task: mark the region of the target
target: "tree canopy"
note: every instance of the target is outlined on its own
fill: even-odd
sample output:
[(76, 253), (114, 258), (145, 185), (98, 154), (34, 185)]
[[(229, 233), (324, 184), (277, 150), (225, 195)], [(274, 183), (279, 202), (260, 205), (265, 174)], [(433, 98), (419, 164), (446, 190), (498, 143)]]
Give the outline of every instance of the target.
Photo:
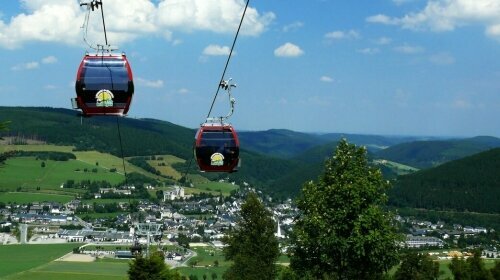
[(276, 225), (270, 213), (259, 200), (255, 193), (249, 193), (244, 204), (242, 205), (240, 214), (241, 218), (238, 220), (236, 229), (233, 230), (225, 240), (228, 246), (224, 248), (224, 252), (226, 259), (234, 261), (222, 277), (225, 279), (258, 280), (274, 280), (277, 275), (277, 271), (275, 263), (279, 255), (278, 239), (274, 236)]
[(155, 252), (148, 257), (144, 257), (140, 255), (132, 262), (130, 264), (128, 272), (129, 278), (131, 280), (179, 280), (182, 278), (178, 272), (169, 269), (169, 267), (165, 264), (164, 259), (163, 253), (159, 252)]
[(399, 236), (396, 232), (391, 215), (382, 209), (387, 199), (385, 193), (389, 187), (389, 183), (384, 180), (380, 171), (368, 165), (366, 149), (357, 147), (342, 140), (338, 145), (334, 156), (326, 161), (324, 172), (317, 182), (310, 181), (303, 186), (302, 195), (297, 202), (300, 213), (293, 228), (291, 243), (291, 268), (301, 277), (309, 277), (315, 279), (374, 279), (381, 278), (385, 272), (398, 262), (398, 256), (397, 252)]
[(423, 254), (415, 252), (409, 252), (402, 257), (401, 264), (394, 276), (394, 280), (404, 280), (408, 279), (419, 280), (431, 280), (438, 279), (439, 275), (439, 264), (431, 259), (428, 254)]

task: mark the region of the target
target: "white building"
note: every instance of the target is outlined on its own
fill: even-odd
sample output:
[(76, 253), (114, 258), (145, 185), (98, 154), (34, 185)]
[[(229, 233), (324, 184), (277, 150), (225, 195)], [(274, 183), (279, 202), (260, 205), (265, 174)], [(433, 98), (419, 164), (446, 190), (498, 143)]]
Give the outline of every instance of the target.
[(163, 192), (164, 196), (164, 201), (171, 201), (176, 199), (183, 198), (185, 197), (184, 188), (179, 186), (175, 186), (174, 185), (173, 190)]
[(406, 246), (412, 248), (417, 248), (427, 246), (437, 247), (441, 247), (445, 244), (444, 243), (441, 239), (434, 237), (417, 236), (407, 235), (405, 243)]

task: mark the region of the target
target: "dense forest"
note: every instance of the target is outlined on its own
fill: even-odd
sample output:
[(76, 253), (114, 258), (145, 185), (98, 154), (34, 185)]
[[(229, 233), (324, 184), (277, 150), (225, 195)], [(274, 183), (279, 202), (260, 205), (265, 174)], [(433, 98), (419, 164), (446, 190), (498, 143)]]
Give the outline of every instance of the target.
[(489, 213), (500, 213), (500, 174), (499, 170), (500, 162), (500, 148), (497, 148), (458, 160), (450, 162), (434, 168), (420, 171), (413, 174), (402, 176), (398, 178), (393, 189), (390, 193), (390, 200), (391, 204), (399, 207), (409, 207), (442, 210), (450, 210)]
[(422, 141), (418, 141), (398, 144), (383, 150), (376, 152), (376, 157), (404, 164), (418, 168), (428, 168), (436, 166), (443, 163), (455, 160), (494, 148), (500, 147), (500, 139), (493, 137), (481, 136), (466, 139)]

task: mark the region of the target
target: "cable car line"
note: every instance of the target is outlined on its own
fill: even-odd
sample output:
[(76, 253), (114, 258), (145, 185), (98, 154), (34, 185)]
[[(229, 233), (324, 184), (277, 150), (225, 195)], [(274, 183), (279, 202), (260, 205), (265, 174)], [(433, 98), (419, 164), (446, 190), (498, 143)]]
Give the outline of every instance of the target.
[(247, 0), (240, 22), (235, 36), (226, 63), (218, 86), (213, 100), (206, 118), (209, 118), (215, 103), (218, 94), (222, 84), (223, 84), (225, 75), (232, 56), (235, 45), (238, 38), (241, 27), (248, 7), (249, 5), (250, 0)]

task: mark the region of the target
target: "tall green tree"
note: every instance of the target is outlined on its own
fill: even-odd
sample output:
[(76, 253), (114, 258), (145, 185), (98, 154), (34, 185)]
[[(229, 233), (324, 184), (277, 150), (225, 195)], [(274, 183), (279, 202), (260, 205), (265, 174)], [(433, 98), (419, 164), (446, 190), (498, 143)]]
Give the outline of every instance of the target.
[(401, 264), (394, 276), (394, 280), (405, 280), (409, 279), (416, 280), (431, 280), (438, 279), (439, 275), (439, 264), (431, 259), (427, 254), (423, 254), (415, 252), (409, 252), (402, 257)]
[(224, 248), (224, 253), (227, 260), (231, 260), (234, 262), (223, 275), (223, 279), (256, 280), (274, 280), (277, 275), (277, 269), (275, 263), (280, 253), (278, 241), (274, 234), (276, 226), (271, 214), (260, 201), (255, 193), (250, 193), (241, 207), (240, 218), (237, 223), (237, 228), (230, 232), (228, 237), (224, 241), (228, 246)]
[[(0, 164), (5, 163), (3, 162), (9, 158), (9, 157), (13, 155), (13, 152), (8, 152), (6, 153), (0, 153)], [(0, 122), (0, 132), (9, 130), (8, 129), (8, 126), (9, 122)], [(0, 135), (0, 140), (2, 140), (2, 138)]]
[(474, 251), (474, 255), (466, 260), (463, 259), (453, 258), (451, 263), (450, 263), (449, 267), (453, 275), (455, 280), (493, 280), (494, 270), (492, 269), (491, 271), (486, 269), (483, 261), (481, 258), (481, 251), (479, 250)]
[(159, 252), (155, 252), (150, 256), (146, 258), (140, 255), (136, 257), (136, 259), (130, 263), (128, 274), (130, 280), (180, 280), (182, 279), (180, 275), (177, 271), (171, 270), (169, 268), (165, 263), (163, 253)]
[(381, 278), (385, 272), (398, 262), (398, 243), (400, 237), (393, 223), (392, 215), (384, 211), (383, 207), (387, 200), (386, 192), (389, 187), (389, 183), (383, 179), (381, 171), (368, 165), (366, 149), (350, 144), (344, 139), (338, 145), (334, 156), (326, 161), (325, 170), (317, 182), (309, 181), (303, 187), (302, 194), (297, 203), (300, 213), (297, 218), (291, 238), (291, 267), (301, 278), (308, 277), (314, 279), (374, 279)]
[(500, 280), (500, 261), (496, 261), (495, 265), (490, 271), (493, 277), (493, 279), (498, 280)]

